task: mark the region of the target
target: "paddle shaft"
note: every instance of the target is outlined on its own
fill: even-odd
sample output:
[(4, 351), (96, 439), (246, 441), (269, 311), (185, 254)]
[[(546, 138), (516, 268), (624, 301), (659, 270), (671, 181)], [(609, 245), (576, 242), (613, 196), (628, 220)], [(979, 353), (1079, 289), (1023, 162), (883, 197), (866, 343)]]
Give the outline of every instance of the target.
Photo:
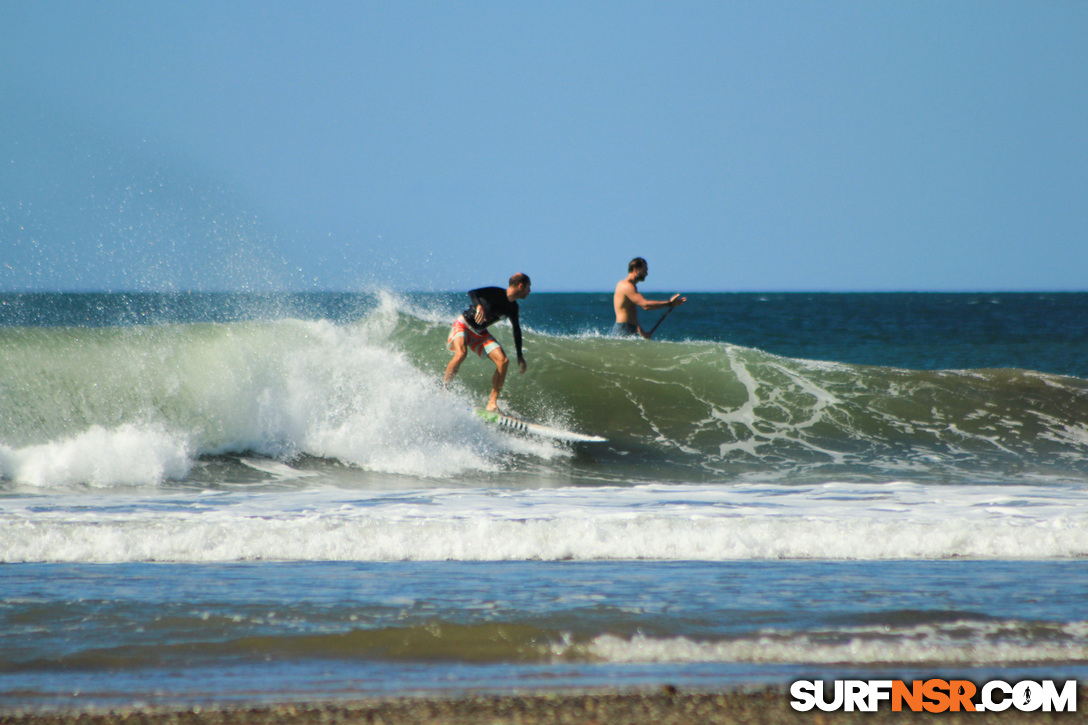
[(652, 338), (652, 336), (658, 327), (668, 316), (676, 307), (670, 307), (666, 312), (656, 323), (651, 329), (647, 335), (648, 338)]

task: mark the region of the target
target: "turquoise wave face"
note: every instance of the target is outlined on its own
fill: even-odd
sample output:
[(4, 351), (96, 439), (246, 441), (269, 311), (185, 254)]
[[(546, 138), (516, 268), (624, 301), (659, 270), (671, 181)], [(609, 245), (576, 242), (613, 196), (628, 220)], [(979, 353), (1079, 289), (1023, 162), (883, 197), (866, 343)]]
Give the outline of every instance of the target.
[[(542, 475), (555, 482), (892, 480), (961, 481), (1088, 480), (1088, 381), (1021, 370), (923, 371), (798, 360), (721, 342), (649, 343), (590, 335), (562, 336), (526, 331), (527, 375), (509, 374), (503, 398), (508, 409), (528, 419), (607, 437), (608, 445), (571, 449), (511, 439), (485, 428), (469, 411), (487, 395), (493, 369), (489, 361), (468, 359), (451, 391), (439, 385), (448, 356), (446, 316), (409, 314), (390, 303), (349, 324), (292, 320), (86, 328), (0, 328), (0, 475), (7, 479), (74, 482), (185, 479), (196, 461), (211, 456), (252, 452), (288, 460), (304, 455), (365, 472), (421, 477)], [(495, 335), (509, 346), (509, 329), (498, 328)]]
[[(810, 480), (832, 476), (848, 477), (1009, 480), (1035, 477), (1083, 480), (1088, 472), (1088, 381), (1016, 369), (924, 371), (791, 359), (728, 344), (703, 342), (648, 343), (594, 337), (527, 336), (531, 374), (510, 384), (507, 395), (516, 408), (582, 430), (608, 436), (626, 460), (634, 459), (669, 480), (668, 469), (686, 471), (680, 476), (792, 476)], [(476, 372), (476, 393), (486, 390), (486, 366)]]

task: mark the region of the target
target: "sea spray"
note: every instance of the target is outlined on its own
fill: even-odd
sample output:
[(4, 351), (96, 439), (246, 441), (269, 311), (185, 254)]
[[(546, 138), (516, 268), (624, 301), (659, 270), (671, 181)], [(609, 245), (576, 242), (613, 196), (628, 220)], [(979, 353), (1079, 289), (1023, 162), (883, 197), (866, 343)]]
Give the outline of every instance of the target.
[[(465, 402), (440, 390), (437, 380), (415, 368), (402, 353), (387, 346), (380, 314), (354, 326), (294, 320), (222, 324), (163, 325), (116, 328), (3, 329), (4, 370), (0, 384), (0, 402), (9, 414), (0, 426), (0, 442), (4, 447), (3, 477), (36, 484), (151, 482), (185, 475), (190, 457), (250, 452), (285, 459), (305, 454), (381, 472), (441, 477), (465, 470), (490, 469), (503, 441), (475, 420)], [(171, 440), (173, 453), (163, 456), (161, 440)], [(105, 437), (115, 443), (108, 445), (84, 444)], [(111, 461), (110, 451), (124, 454)]]
[(157, 426), (141, 427), (131, 424), (123, 424), (113, 430), (96, 425), (77, 435), (47, 443), (13, 449), (0, 445), (0, 476), (31, 486), (67, 486), (85, 484), (93, 487), (154, 485), (168, 479), (182, 479), (189, 471), (192, 464), (187, 441), (171, 435)]

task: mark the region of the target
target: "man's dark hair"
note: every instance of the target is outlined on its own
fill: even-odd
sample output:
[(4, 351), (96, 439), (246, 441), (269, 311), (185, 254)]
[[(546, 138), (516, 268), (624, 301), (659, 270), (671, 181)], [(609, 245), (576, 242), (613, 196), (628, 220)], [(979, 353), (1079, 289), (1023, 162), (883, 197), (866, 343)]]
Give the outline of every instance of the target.
[(515, 273), (509, 280), (509, 286), (513, 287), (525, 284), (531, 284), (530, 278), (525, 273)]
[(630, 261), (628, 268), (628, 272), (632, 272), (638, 269), (643, 269), (647, 268), (647, 263), (645, 259), (641, 257), (636, 257)]

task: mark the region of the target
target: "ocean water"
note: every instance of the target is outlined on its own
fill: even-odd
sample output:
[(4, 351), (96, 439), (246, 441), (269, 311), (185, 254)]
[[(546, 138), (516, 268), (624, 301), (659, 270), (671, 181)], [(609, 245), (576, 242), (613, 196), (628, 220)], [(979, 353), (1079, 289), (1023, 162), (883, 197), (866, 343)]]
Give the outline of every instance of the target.
[(655, 342), (612, 338), (609, 294), (534, 294), (522, 304), (529, 372), (508, 376), (503, 405), (527, 419), (605, 436), (608, 443), (575, 445), (509, 434), (484, 424), (471, 411), (487, 397), (492, 367), (471, 357), (449, 391), (440, 386), (448, 327), (464, 295), (0, 294), (0, 709), (347, 699), (368, 695), (652, 687), (725, 688), (834, 677), (1088, 678), (1088, 294), (694, 294), (661, 325)]

